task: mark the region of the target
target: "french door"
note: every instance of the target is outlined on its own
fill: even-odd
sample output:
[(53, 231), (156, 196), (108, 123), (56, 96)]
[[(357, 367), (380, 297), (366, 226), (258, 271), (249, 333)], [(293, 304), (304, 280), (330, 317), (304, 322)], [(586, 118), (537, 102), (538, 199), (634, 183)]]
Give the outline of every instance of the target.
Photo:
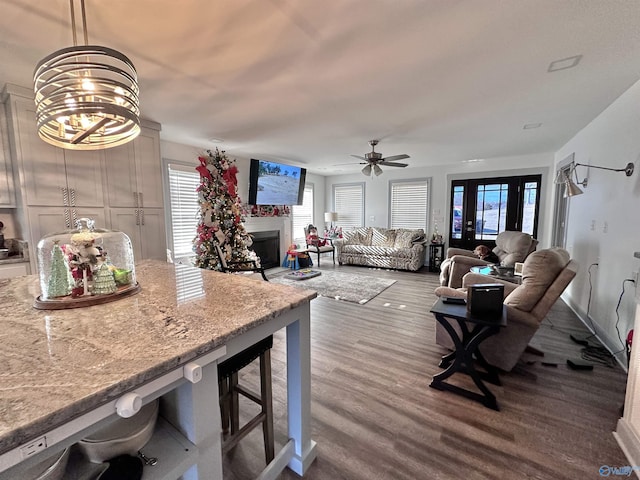
[(461, 180), (452, 181), (450, 215), (449, 246), (472, 250), (478, 245), (482, 244), (493, 248), (498, 234), (504, 231), (521, 231), (536, 236), (537, 232), (541, 181), (541, 175)]

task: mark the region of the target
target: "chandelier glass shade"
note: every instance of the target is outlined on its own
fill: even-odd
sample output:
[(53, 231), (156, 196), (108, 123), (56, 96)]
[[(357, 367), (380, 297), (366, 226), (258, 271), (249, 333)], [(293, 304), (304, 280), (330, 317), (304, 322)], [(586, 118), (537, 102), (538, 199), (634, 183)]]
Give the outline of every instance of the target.
[[(133, 140), (140, 132), (139, 90), (136, 70), (132, 62), (120, 52), (103, 46), (86, 45), (64, 48), (53, 53), (39, 62), (34, 71), (34, 87), (38, 135), (46, 142), (61, 148), (76, 150), (96, 150), (118, 146)], [(84, 20), (84, 4), (83, 0), (83, 21), (86, 41), (86, 24)]]

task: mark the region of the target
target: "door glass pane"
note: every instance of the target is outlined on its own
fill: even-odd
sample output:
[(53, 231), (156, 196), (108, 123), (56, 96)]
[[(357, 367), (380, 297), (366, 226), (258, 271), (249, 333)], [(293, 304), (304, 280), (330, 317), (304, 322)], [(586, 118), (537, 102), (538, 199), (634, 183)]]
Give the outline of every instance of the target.
[(456, 239), (462, 239), (462, 227), (464, 190), (464, 186), (453, 186), (453, 207), (451, 223), (451, 238)]
[(536, 206), (538, 191), (538, 186), (537, 182), (526, 182), (524, 189), (522, 221), (522, 232), (533, 235), (535, 222)]
[(508, 184), (488, 184), (486, 185), (478, 185), (477, 190), (477, 203), (475, 223), (475, 240), (495, 240), (498, 234), (506, 229), (506, 213), (508, 194)]

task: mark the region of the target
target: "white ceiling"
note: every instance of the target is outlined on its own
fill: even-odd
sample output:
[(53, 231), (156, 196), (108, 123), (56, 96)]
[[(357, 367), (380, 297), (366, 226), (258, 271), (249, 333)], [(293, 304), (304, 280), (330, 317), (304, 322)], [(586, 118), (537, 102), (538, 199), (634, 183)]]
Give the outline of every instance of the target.
[[(162, 139), (205, 148), (221, 147), (233, 156), (262, 158), (300, 165), (320, 174), (356, 172), (360, 165), (334, 166), (357, 161), (348, 155), (370, 152), (368, 139), (382, 139), (377, 149), (385, 156), (407, 153), (410, 167), (443, 164), (465, 160), (555, 151), (640, 78), (640, 1), (634, 0), (193, 0), (86, 0), (89, 43), (113, 47), (128, 56), (138, 69), (143, 117), (162, 123)], [(31, 87), (33, 68), (42, 57), (72, 43), (68, 0), (0, 0), (0, 81)], [(575, 68), (547, 73), (550, 62), (581, 54), (581, 63)], [(522, 129), (525, 124), (542, 123), (539, 129)]]

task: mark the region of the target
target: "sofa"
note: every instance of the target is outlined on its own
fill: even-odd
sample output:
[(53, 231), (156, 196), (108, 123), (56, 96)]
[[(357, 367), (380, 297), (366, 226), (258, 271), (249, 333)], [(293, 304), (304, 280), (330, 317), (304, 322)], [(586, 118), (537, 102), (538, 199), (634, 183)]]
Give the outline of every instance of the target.
[[(516, 262), (524, 262), (528, 255), (536, 249), (538, 242), (535, 238), (528, 234), (516, 231), (505, 231), (498, 234), (496, 240), (496, 246), (493, 250), (500, 260), (500, 265), (504, 266), (513, 267)], [(462, 278), (474, 266), (487, 266), (489, 263), (477, 257), (473, 251), (453, 247), (447, 249), (446, 259), (441, 263), (440, 281), (440, 285), (454, 288), (458, 288), (462, 286)]]
[(343, 233), (343, 238), (334, 241), (339, 264), (358, 265), (416, 271), (420, 269), (425, 263), (426, 240), (424, 229), (391, 229), (376, 227), (363, 227)]

